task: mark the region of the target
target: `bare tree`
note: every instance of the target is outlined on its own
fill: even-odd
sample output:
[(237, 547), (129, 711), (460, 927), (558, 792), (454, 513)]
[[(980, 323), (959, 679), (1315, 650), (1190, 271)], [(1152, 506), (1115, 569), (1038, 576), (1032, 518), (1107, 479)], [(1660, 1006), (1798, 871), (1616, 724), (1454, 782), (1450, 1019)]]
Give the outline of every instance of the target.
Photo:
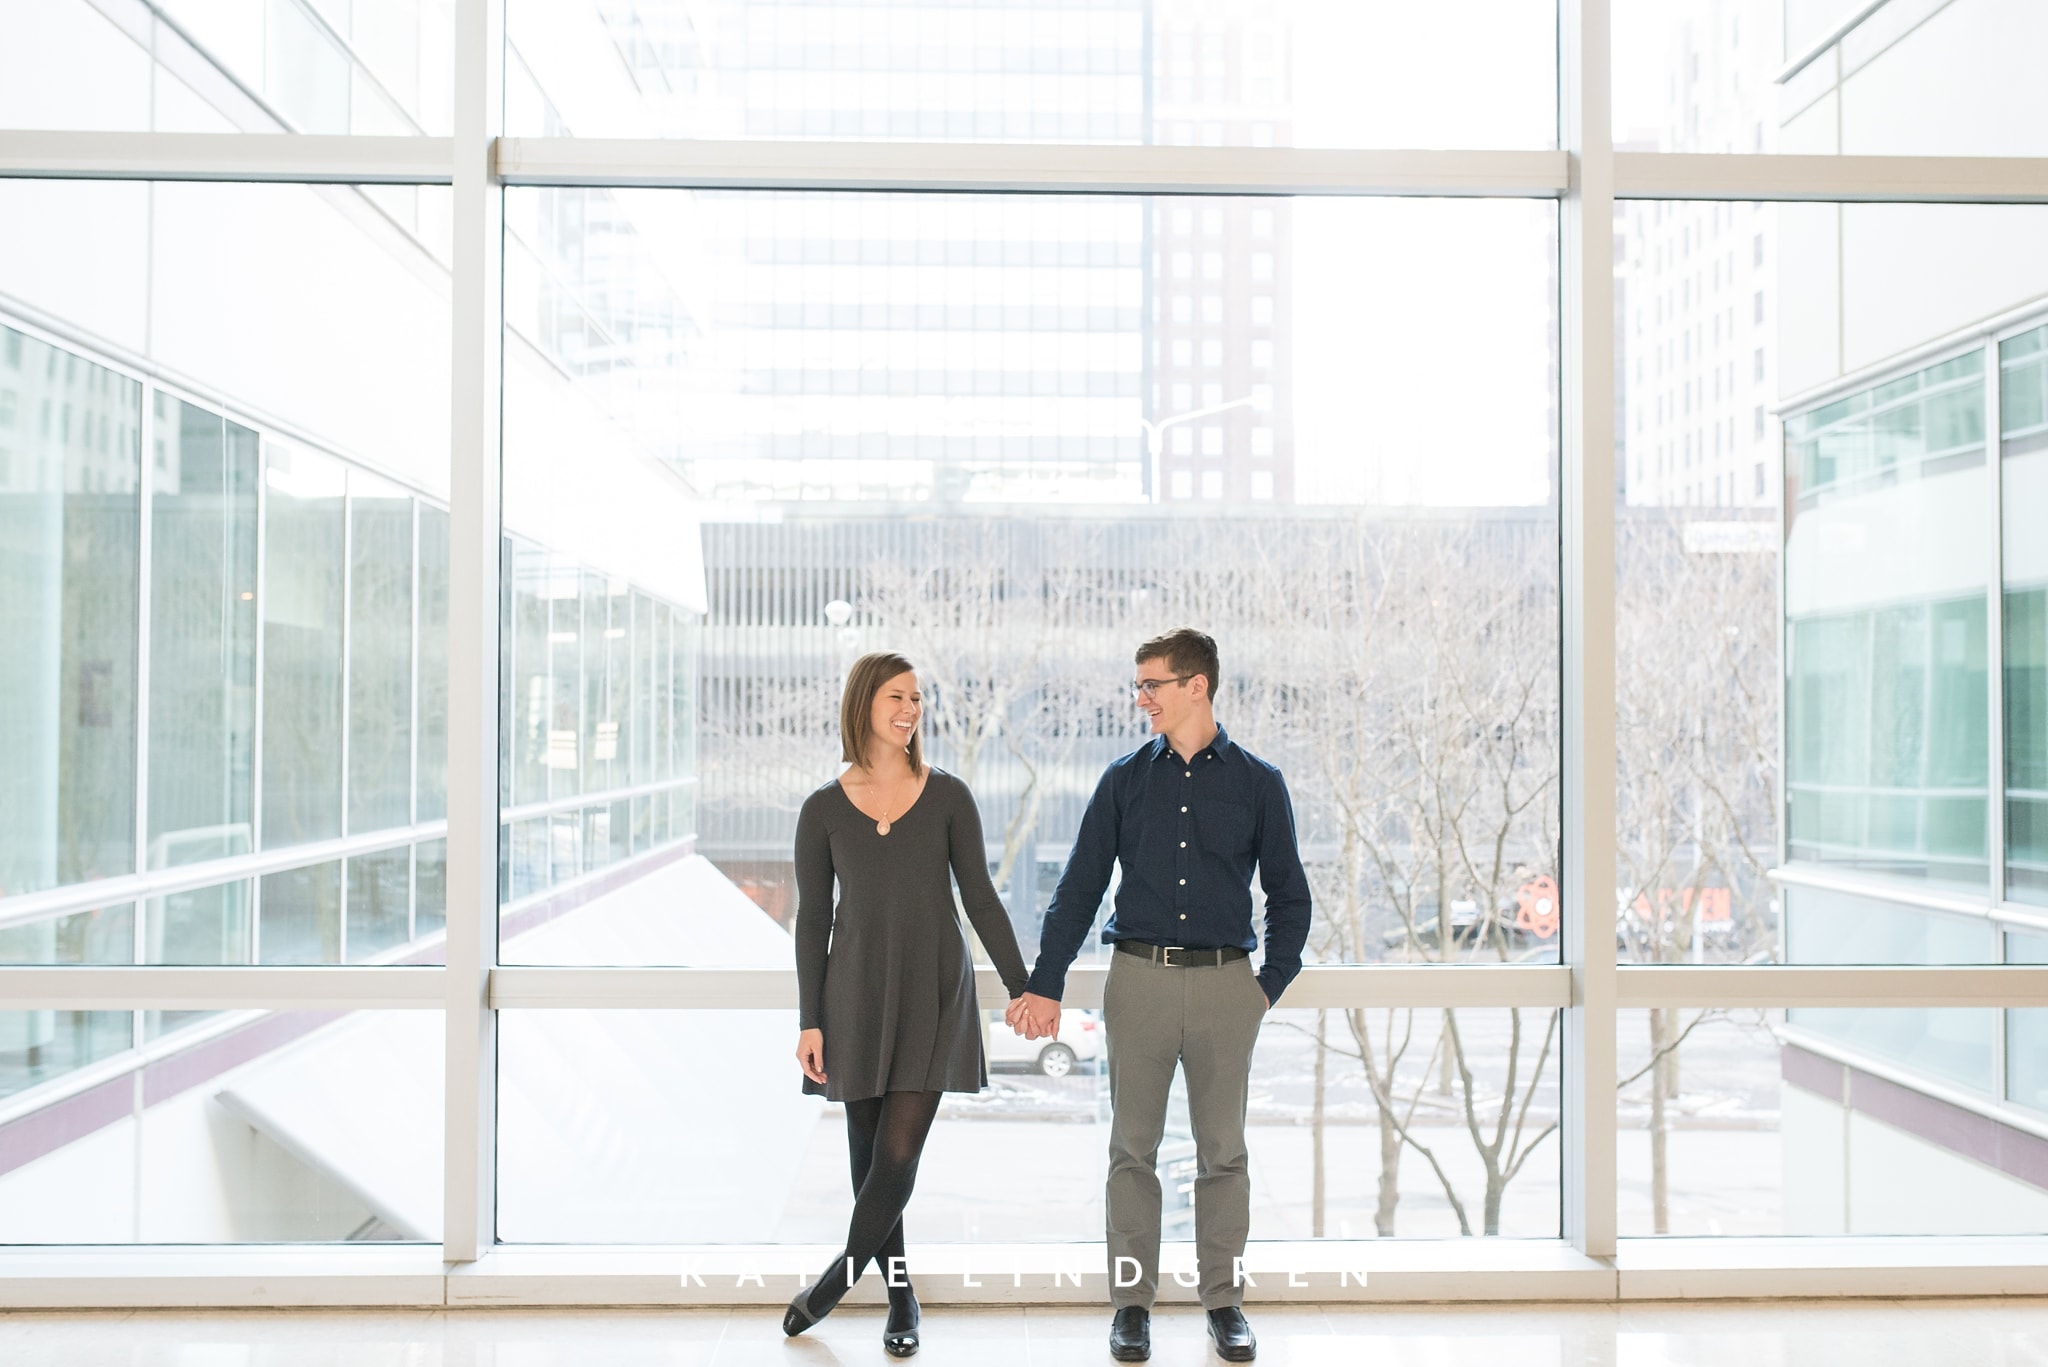
[[(1777, 617), (1775, 557), (1738, 541), (1708, 541), (1675, 516), (1643, 512), (1622, 520), (1617, 551), (1617, 844), (1623, 911), (1619, 924), (1623, 955), (1633, 962), (1750, 962), (1775, 958), (1775, 927), (1765, 875), (1775, 851)], [(1670, 1104), (1680, 1095), (1679, 1045), (1703, 1022), (1722, 1018), (1706, 1012), (1683, 1024), (1679, 1010), (1648, 1010), (1651, 1195), (1654, 1232), (1668, 1233)]]
[[(1315, 956), (1341, 962), (1548, 958), (1556, 930), (1555, 891), (1543, 916), (1518, 919), (1523, 890), (1554, 870), (1557, 771), (1555, 585), (1548, 566), (1516, 526), (1455, 519), (1369, 520), (1360, 517), (1254, 529), (1223, 527), (1202, 542), (1201, 570), (1186, 592), (1218, 606), (1247, 663), (1233, 717), (1290, 772), (1319, 897)], [(1351, 1047), (1338, 1050), (1361, 1064), (1376, 1105), (1382, 1157), (1374, 1226), (1383, 1235), (1395, 1232), (1401, 1152), (1412, 1149), (1431, 1167), (1464, 1230), (1497, 1233), (1503, 1193), (1556, 1123), (1531, 1123), (1531, 1109), (1556, 1041), (1556, 1014), (1533, 1036), (1512, 1010), (1505, 1055), (1479, 1062), (1454, 1011), (1442, 1012), (1429, 1063), (1408, 1087), (1398, 1080), (1418, 1034), (1414, 1012), (1343, 1011)], [(1450, 1074), (1453, 1105), (1486, 1175), (1476, 1202), (1465, 1199), (1416, 1120), (1424, 1080), (1439, 1065)], [(1311, 1117), (1321, 1124), (1320, 1086)], [(1324, 1036), (1317, 1052), (1339, 1049)]]

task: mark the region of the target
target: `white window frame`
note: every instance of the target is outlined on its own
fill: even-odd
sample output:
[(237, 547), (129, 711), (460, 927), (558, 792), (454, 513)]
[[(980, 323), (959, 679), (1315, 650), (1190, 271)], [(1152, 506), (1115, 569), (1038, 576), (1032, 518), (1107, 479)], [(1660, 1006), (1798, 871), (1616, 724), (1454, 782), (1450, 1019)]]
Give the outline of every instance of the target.
[[(505, 186), (651, 186), (691, 188), (1169, 194), (1525, 197), (1556, 200), (1561, 208), (1564, 958), (1557, 966), (1309, 967), (1290, 993), (1290, 1004), (1541, 1007), (1565, 1012), (1561, 1239), (1328, 1242), (1282, 1246), (1299, 1269), (1370, 1269), (1374, 1280), (1276, 1293), (1298, 1299), (1586, 1298), (2048, 1292), (2048, 1239), (1617, 1239), (1615, 1178), (1617, 1012), (1654, 1006), (2048, 1006), (2048, 967), (1645, 967), (1616, 962), (1614, 812), (1613, 213), (1616, 199), (2048, 204), (2048, 159), (1615, 153), (1610, 135), (1610, 0), (1560, 0), (1559, 150), (1347, 151), (1261, 147), (669, 141), (502, 137), (503, 0), (457, 0), (452, 137), (0, 131), (0, 177), (453, 186), (452, 409), (447, 967), (443, 968), (0, 967), (0, 1009), (409, 1009), (442, 1011), (446, 1020), (445, 1229), (443, 1248), (35, 1249), (0, 1251), (0, 1305), (605, 1303), (773, 1303), (785, 1285), (678, 1285), (685, 1261), (727, 1272), (815, 1249), (520, 1249), (495, 1242), (495, 1014), (499, 1009), (788, 1007), (793, 971), (504, 967), (497, 962), (497, 807), (502, 201)], [(1100, 1267), (1097, 1245), (999, 1250), (1021, 1273), (946, 1299), (1099, 1301), (1099, 1287), (1069, 1287), (1058, 1270)], [(1099, 1001), (1099, 972), (1077, 969), (1072, 1003)]]

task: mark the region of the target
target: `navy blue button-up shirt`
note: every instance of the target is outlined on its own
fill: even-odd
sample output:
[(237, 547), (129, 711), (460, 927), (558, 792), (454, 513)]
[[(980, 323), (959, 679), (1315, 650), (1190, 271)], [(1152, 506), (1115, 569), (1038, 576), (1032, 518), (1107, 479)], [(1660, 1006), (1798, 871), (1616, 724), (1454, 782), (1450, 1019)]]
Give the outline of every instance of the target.
[(1266, 898), (1264, 963), (1257, 976), (1268, 999), (1274, 1003), (1299, 971), (1311, 915), (1311, 896), (1298, 851), (1291, 803), (1281, 771), (1234, 744), (1220, 726), (1211, 743), (1184, 763), (1163, 736), (1109, 765), (1087, 807), (1067, 865), (1043, 924), (1040, 951), (1026, 990), (1052, 999), (1063, 996), (1066, 974), (1092, 924), (1116, 861), (1122, 864), (1122, 877), (1102, 939), (1108, 943), (1126, 939), (1161, 946), (1256, 949), (1250, 887), (1255, 866)]

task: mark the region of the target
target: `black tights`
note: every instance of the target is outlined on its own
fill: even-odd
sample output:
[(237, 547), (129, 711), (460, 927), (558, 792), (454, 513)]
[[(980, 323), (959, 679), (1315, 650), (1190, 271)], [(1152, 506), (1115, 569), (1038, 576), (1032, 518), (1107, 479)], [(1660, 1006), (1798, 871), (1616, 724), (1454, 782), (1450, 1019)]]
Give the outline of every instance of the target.
[[(812, 1299), (815, 1307), (838, 1299), (873, 1261), (890, 1281), (891, 1260), (905, 1257), (902, 1216), (913, 1190), (919, 1159), (941, 1099), (941, 1093), (897, 1091), (879, 1097), (846, 1102), (849, 1156), (855, 1202), (844, 1252), (820, 1278)], [(891, 1302), (907, 1294), (907, 1286), (889, 1288)]]

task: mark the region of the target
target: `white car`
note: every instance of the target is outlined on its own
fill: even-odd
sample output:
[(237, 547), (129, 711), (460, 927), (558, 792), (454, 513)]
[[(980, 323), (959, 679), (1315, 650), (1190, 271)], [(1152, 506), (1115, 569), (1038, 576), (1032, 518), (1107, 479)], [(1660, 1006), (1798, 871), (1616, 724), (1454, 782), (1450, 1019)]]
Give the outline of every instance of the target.
[(1098, 1060), (1104, 1052), (1103, 1035), (1098, 1011), (1078, 1008), (1062, 1011), (1058, 1034), (1053, 1040), (1027, 1040), (1008, 1026), (1001, 1011), (989, 1013), (988, 1048), (990, 1067), (1023, 1066), (1053, 1078), (1068, 1076), (1079, 1064)]

